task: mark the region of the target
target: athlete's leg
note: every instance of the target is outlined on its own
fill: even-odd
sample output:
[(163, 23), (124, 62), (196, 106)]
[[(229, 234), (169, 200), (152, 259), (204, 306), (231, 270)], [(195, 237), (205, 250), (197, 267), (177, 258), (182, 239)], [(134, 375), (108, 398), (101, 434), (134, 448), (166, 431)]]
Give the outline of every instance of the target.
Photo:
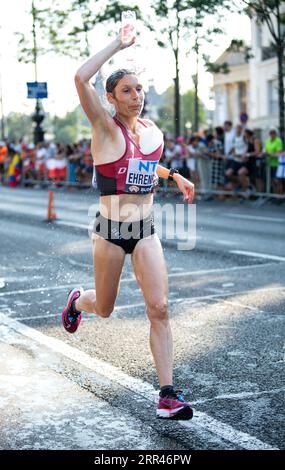
[(95, 313), (102, 317), (108, 317), (112, 313), (118, 292), (120, 280), (125, 258), (125, 253), (122, 248), (94, 234), (93, 239), (93, 256), (95, 283), (95, 289), (84, 291), (82, 295), (75, 301), (75, 308), (79, 311), (84, 311), (88, 313)]
[(142, 291), (146, 304), (147, 312), (150, 323), (150, 345), (158, 375), (160, 386), (168, 385), (172, 385), (173, 377), (173, 358), (172, 337), (167, 307), (168, 297), (168, 282), (167, 271), (162, 248), (157, 233), (150, 237), (141, 239), (137, 244), (132, 254), (132, 262), (137, 281)]

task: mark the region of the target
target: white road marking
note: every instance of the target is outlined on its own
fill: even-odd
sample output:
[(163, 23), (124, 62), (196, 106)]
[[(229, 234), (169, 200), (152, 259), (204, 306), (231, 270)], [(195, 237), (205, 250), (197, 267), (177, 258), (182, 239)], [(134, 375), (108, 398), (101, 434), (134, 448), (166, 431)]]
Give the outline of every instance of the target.
[[(221, 268), (208, 270), (194, 271), (188, 271), (176, 273), (169, 273), (168, 276), (169, 278), (176, 277), (185, 276), (192, 275), (190, 276), (208, 274), (220, 272), (225, 273), (223, 272), (243, 270), (260, 267), (265, 267), (275, 265), (275, 263), (265, 263), (263, 264), (252, 265), (246, 266), (237, 266), (229, 268)], [(35, 288), (23, 290), (19, 290), (3, 292), (0, 293), (0, 297), (19, 294), (20, 295), (29, 293), (53, 290), (53, 291), (73, 288), (75, 284), (69, 284), (65, 285), (47, 287)], [(131, 277), (129, 278), (125, 278), (121, 279), (121, 282), (131, 282), (136, 281), (135, 277)], [(92, 288), (92, 286), (88, 288)]]
[(219, 239), (221, 240), (216, 239), (214, 239), (210, 241), (214, 241), (213, 242), (219, 245), (228, 246), (233, 246), (240, 245), (241, 243), (233, 241), (225, 240)]
[(77, 266), (85, 268), (92, 269), (93, 267), (93, 265), (92, 264), (84, 263), (76, 261), (69, 257), (68, 257), (64, 259), (74, 266)]
[(245, 256), (258, 258), (275, 260), (278, 261), (285, 261), (285, 257), (278, 256), (269, 254), (265, 254), (256, 252), (245, 251), (237, 250), (231, 250), (230, 253), (235, 254), (239, 254)]
[(3, 292), (0, 293), (0, 297), (2, 297), (19, 294), (21, 295), (24, 294), (38, 292), (44, 292), (52, 290), (54, 291), (55, 290), (69, 289), (73, 288), (73, 285), (69, 284), (65, 284), (67, 285), (56, 286), (46, 287), (35, 288), (24, 290), (11, 291)]
[(243, 266), (235, 266), (227, 268), (218, 268), (206, 270), (194, 271), (187, 271), (176, 273), (170, 273), (169, 272), (168, 277), (175, 277), (191, 275), (201, 275), (215, 273), (223, 272), (237, 271), (253, 268), (258, 268), (266, 266), (271, 266), (277, 264), (275, 263), (265, 263), (263, 264), (259, 264)]
[[(277, 263), (263, 263), (265, 264), (260, 264), (244, 266), (235, 266), (228, 268), (218, 268), (206, 270), (195, 271), (184, 271), (183, 268), (179, 268), (179, 272), (169, 272), (167, 277), (175, 277), (193, 275), (199, 275), (215, 273), (221, 272), (236, 271), (259, 267), (275, 265)], [(81, 267), (93, 268), (92, 264), (78, 262), (69, 257), (67, 260), (73, 265), (77, 265)], [(121, 280), (121, 282), (132, 281), (136, 280), (135, 277), (131, 278), (126, 278)], [(176, 271), (176, 268), (170, 268)]]
[[(241, 294), (247, 294), (252, 293), (252, 290), (243, 290), (245, 291), (227, 292), (222, 291), (218, 294), (212, 294), (203, 296), (199, 296), (186, 298), (176, 298), (167, 300), (170, 303), (175, 303), (183, 305), (187, 305), (187, 303), (193, 304), (197, 301), (204, 300), (209, 300), (222, 297), (233, 296)], [(34, 320), (39, 319), (50, 318), (59, 316), (58, 311), (57, 313), (39, 316), (20, 317), (16, 317), (16, 320)], [(145, 307), (145, 302), (142, 302), (134, 304), (126, 304), (121, 306), (117, 306), (114, 308), (114, 312), (121, 310), (126, 310), (130, 308), (139, 307)], [(285, 288), (282, 286), (278, 287), (267, 287), (263, 289), (257, 289), (254, 291), (255, 293), (272, 290), (284, 290)], [(261, 313), (265, 313), (263, 311), (247, 305), (239, 304), (234, 301), (227, 301), (228, 303), (241, 306), (245, 308), (252, 309)], [(88, 315), (87, 319), (89, 319), (89, 315), (93, 314), (86, 314)], [(227, 302), (223, 298), (222, 301)]]
[(66, 222), (58, 220), (54, 223), (56, 223), (56, 225), (61, 225), (70, 227), (81, 228), (88, 230), (89, 229), (89, 225), (82, 224), (78, 223), (70, 222)]
[(246, 215), (242, 214), (238, 214), (228, 213), (229, 214), (224, 214), (224, 216), (232, 218), (241, 218), (239, 219), (262, 221), (276, 222), (280, 223), (281, 222), (285, 223), (285, 219), (283, 218), (270, 217), (262, 216)]
[(282, 388), (262, 391), (250, 392), (243, 392), (231, 394), (224, 394), (218, 395), (212, 398), (198, 400), (191, 403), (194, 405), (201, 404), (215, 400), (239, 400), (253, 398), (268, 394), (270, 395), (272, 394), (276, 394), (285, 392), (285, 388), (284, 387)]
[[(158, 392), (149, 384), (140, 379), (134, 378), (121, 371), (120, 369), (105, 362), (92, 357), (76, 348), (72, 347), (60, 340), (46, 335), (17, 321), (7, 317), (5, 314), (0, 313), (0, 321), (10, 329), (14, 330), (23, 335), (74, 361), (84, 366), (98, 374), (110, 380), (118, 383), (128, 389), (152, 402), (157, 402)], [(205, 430), (226, 440), (244, 449), (251, 450), (279, 450), (263, 442), (255, 437), (240, 431), (227, 424), (215, 419), (203, 412), (195, 411), (193, 420), (190, 422), (179, 421), (180, 425), (187, 428), (193, 429), (193, 428)]]
[(255, 312), (261, 313), (265, 313), (264, 311), (252, 306), (243, 304), (239, 302), (234, 301), (230, 301), (222, 299), (220, 300), (223, 302), (232, 305), (248, 309), (249, 310), (251, 310)]

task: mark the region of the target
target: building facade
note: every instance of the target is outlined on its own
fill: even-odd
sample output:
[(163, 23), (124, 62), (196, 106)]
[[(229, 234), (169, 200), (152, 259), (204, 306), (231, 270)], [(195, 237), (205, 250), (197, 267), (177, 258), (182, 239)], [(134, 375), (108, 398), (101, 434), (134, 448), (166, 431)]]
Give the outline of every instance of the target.
[(245, 115), (248, 111), (249, 93), (249, 66), (245, 59), (245, 54), (241, 52), (225, 51), (216, 62), (217, 66), (227, 62), (230, 72), (226, 74), (222, 73), (217, 73), (213, 74), (214, 78), (214, 84), (213, 89), (215, 102), (214, 121), (214, 125), (220, 125), (226, 120), (230, 120), (234, 123), (239, 122), (241, 115)]
[(251, 22), (251, 58), (247, 64), (244, 53), (225, 51), (222, 55), (215, 63), (220, 64), (227, 61), (230, 69), (230, 74), (225, 74), (219, 73), (213, 74), (214, 80), (214, 84), (213, 89), (215, 101), (214, 125), (221, 125), (226, 119), (230, 120), (235, 124), (239, 123), (241, 114), (245, 113), (248, 117), (247, 126), (258, 131), (263, 138), (268, 134), (269, 129), (273, 127), (277, 129), (279, 124), (278, 109), (278, 95), (277, 58), (271, 45), (271, 36), (267, 26), (259, 24), (253, 19)]

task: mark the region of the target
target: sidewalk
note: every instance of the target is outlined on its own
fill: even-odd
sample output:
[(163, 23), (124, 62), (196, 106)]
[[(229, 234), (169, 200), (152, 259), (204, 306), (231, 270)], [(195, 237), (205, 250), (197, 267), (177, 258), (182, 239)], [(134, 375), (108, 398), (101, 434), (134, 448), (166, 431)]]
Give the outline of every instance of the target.
[(62, 359), (49, 351), (44, 347), (38, 345), (5, 325), (0, 325), (0, 354), (1, 358), (0, 367), (0, 420), (1, 424), (0, 439), (0, 449), (4, 450), (15, 449), (22, 450), (33, 449), (75, 450), (146, 449), (163, 449), (162, 439), (158, 438), (150, 427), (142, 423), (126, 412), (122, 413), (119, 409), (110, 405), (53, 370)]

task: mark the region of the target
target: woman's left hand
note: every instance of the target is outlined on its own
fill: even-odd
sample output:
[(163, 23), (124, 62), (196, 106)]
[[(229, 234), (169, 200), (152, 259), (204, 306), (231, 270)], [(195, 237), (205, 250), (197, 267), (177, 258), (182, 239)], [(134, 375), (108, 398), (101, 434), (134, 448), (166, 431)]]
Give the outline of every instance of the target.
[(188, 180), (180, 175), (178, 175), (175, 179), (177, 185), (181, 192), (183, 193), (184, 197), (184, 201), (187, 201), (190, 205), (193, 201), (195, 192), (195, 188), (193, 183), (192, 183)]

